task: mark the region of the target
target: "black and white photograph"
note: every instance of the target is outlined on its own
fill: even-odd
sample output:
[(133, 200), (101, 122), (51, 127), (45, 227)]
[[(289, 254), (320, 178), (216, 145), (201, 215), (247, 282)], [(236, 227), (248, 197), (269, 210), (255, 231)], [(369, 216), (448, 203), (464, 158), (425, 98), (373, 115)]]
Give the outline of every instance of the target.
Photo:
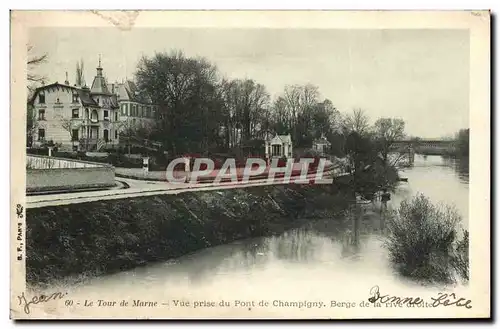
[(489, 228), (489, 18), (490, 12), (336, 12), (330, 19), (327, 12), (218, 12), (178, 12), (56, 12), (12, 12), (12, 32), (24, 36), (12, 39), (12, 142), (12, 181), (21, 182), (12, 186), (11, 317), (17, 319), (354, 319), (387, 318), (486, 318), (490, 317)]

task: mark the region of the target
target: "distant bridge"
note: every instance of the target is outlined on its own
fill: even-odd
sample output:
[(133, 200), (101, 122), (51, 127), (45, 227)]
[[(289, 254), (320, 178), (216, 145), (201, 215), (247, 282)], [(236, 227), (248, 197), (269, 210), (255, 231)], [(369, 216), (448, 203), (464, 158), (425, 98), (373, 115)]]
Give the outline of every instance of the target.
[(455, 140), (433, 139), (416, 139), (412, 140), (403, 140), (395, 142), (392, 147), (394, 151), (399, 152), (413, 152), (417, 154), (432, 155), (446, 155), (451, 154), (455, 152), (457, 148), (457, 144)]

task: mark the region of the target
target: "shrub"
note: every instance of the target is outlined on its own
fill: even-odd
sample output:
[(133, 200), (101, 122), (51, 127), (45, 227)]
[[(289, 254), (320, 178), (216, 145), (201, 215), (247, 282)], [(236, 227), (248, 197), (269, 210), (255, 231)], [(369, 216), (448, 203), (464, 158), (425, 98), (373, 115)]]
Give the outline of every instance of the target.
[[(386, 242), (391, 260), (402, 275), (413, 278), (433, 282), (441, 282), (450, 283), (455, 281), (455, 271), (458, 266), (457, 255), (457, 224), (461, 221), (461, 217), (454, 208), (433, 205), (424, 195), (419, 195), (409, 201), (403, 201), (397, 211), (389, 215), (387, 219), (387, 225), (388, 233)], [(466, 241), (459, 243), (461, 250)], [(465, 262), (465, 257), (461, 260)], [(468, 256), (466, 262), (468, 263)]]
[(469, 281), (469, 233), (467, 230), (463, 230), (462, 238), (456, 242), (454, 246), (453, 263), (452, 263), (455, 270), (459, 275), (463, 281)]

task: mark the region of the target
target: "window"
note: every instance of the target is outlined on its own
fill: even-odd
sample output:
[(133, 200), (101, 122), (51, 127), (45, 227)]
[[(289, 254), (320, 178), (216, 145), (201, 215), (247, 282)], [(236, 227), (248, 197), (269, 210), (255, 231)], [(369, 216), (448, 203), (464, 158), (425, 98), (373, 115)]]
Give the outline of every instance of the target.
[(41, 104), (45, 104), (45, 95), (42, 93), (40, 93), (39, 96), (39, 103)]
[(272, 145), (272, 152), (271, 156), (281, 156), (281, 145)]
[(118, 132), (119, 131), (115, 130), (115, 135), (114, 133), (115, 137), (113, 138), (117, 139), (118, 137)]
[(106, 128), (103, 133), (104, 133), (104, 139), (106, 143), (109, 141), (109, 135), (108, 137), (109, 133), (109, 132)]
[(118, 111), (115, 111), (115, 121), (118, 121)]
[(109, 120), (109, 111), (108, 110), (104, 110), (104, 120)]
[(75, 103), (79, 102), (79, 95), (77, 93), (73, 93), (73, 97), (72, 102)]
[(79, 118), (79, 109), (73, 109), (72, 112), (72, 118)]
[(121, 113), (122, 115), (126, 115), (126, 108), (127, 104), (121, 104)]
[(41, 141), (45, 139), (45, 129), (40, 128), (38, 131), (38, 140)]
[(72, 141), (78, 141), (79, 139), (79, 130), (77, 129), (72, 129)]
[(96, 122), (98, 122), (98, 114), (96, 110), (92, 110), (90, 120), (95, 123)]
[(57, 104), (61, 103), (59, 98), (57, 98), (56, 101), (56, 103), (59, 103)]
[(45, 109), (39, 109), (38, 116), (38, 120), (45, 120)]

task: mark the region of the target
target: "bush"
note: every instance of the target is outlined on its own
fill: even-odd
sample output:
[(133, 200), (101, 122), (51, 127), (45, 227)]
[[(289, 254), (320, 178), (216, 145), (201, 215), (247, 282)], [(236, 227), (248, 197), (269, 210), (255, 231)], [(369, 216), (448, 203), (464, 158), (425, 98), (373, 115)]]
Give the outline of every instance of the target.
[[(409, 201), (403, 201), (397, 211), (388, 216), (387, 221), (388, 234), (386, 242), (391, 260), (402, 275), (413, 278), (433, 282), (443, 282), (448, 283), (455, 282), (455, 272), (467, 281), (463, 274), (468, 272), (468, 258), (463, 257), (464, 244), (468, 241), (457, 242), (457, 226), (462, 219), (456, 210), (450, 207), (435, 206), (422, 194)], [(463, 270), (464, 266), (463, 262), (466, 262), (467, 270)], [(457, 271), (457, 267), (463, 269)]]
[(467, 230), (463, 230), (463, 235), (462, 239), (456, 242), (454, 248), (453, 262), (452, 264), (455, 270), (459, 275), (463, 281), (469, 281), (469, 233)]

